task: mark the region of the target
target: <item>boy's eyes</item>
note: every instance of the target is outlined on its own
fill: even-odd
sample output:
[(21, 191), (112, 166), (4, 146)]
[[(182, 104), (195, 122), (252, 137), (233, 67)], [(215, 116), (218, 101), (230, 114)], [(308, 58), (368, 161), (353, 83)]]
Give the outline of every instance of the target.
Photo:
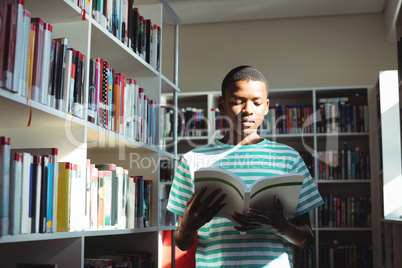
[[(244, 103), (245, 102), (238, 100), (240, 101), (232, 101), (231, 103), (234, 105), (240, 105)], [(254, 102), (255, 107), (256, 106), (259, 106), (263, 104), (261, 101), (261, 103), (259, 102)]]

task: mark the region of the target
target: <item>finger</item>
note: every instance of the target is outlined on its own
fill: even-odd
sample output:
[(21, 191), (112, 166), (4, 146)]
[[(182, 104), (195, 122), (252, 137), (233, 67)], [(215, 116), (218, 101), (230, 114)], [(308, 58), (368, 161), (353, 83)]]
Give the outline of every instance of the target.
[(193, 201), (195, 197), (195, 194), (193, 194), (189, 199), (186, 204), (186, 206), (189, 206)]
[(222, 202), (227, 196), (226, 194), (222, 194), (212, 205), (211, 207), (215, 207), (221, 204)]
[(199, 192), (195, 193), (194, 202), (196, 203), (200, 203), (200, 201), (207, 190), (207, 186), (204, 186)]
[(207, 204), (208, 208), (209, 206), (213, 200), (222, 190), (221, 188), (218, 188), (216, 189), (206, 198), (204, 202), (206, 206)]
[(209, 219), (208, 221), (212, 219), (212, 218), (216, 216), (216, 215), (226, 204), (227, 203), (223, 203), (219, 205), (220, 206), (215, 207), (212, 209), (210, 209)]
[(276, 194), (274, 197), (274, 204), (275, 206), (278, 210), (283, 211), (283, 206), (280, 200), (277, 196)]

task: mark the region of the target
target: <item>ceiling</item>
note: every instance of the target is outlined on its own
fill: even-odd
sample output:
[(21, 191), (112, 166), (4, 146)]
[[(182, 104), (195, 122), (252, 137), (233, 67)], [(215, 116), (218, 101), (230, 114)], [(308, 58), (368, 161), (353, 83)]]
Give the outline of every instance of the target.
[(166, 0), (180, 19), (182, 24), (194, 24), (224, 22), (265, 19), (285, 18), (318, 16), (339, 15), (374, 13), (382, 12), (387, 0)]

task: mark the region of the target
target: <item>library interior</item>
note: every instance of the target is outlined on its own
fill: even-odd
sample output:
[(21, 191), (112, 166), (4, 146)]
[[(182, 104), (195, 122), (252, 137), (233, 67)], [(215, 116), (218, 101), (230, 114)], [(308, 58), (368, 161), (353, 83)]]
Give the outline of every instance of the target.
[[(402, 0), (308, 0), (0, 0), (0, 255), (1, 267), (113, 268), (118, 267), (158, 268), (227, 267), (361, 268), (402, 268), (402, 68)], [(208, 179), (211, 187), (226, 189), (223, 193), (241, 195), (241, 210), (231, 214), (213, 214), (221, 199), (212, 195), (205, 200), (199, 182)], [(258, 194), (270, 207), (252, 207), (252, 198)], [(263, 186), (256, 181), (267, 176)], [(233, 142), (233, 137), (241, 137), (241, 142)]]

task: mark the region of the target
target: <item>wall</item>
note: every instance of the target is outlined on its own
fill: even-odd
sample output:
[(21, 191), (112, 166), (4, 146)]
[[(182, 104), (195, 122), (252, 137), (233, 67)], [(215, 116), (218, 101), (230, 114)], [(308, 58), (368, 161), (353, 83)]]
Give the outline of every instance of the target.
[[(213, 91), (220, 90), (221, 81), (228, 71), (235, 66), (244, 64), (251, 65), (261, 70), (267, 77), (270, 88), (287, 88), (368, 85), (376, 84), (379, 70), (397, 69), (396, 50), (396, 43), (387, 41), (383, 14), (356, 15), (266, 20), (240, 22), (191, 25), (184, 25), (180, 26), (179, 43), (179, 86), (182, 92), (201, 91)], [(162, 63), (165, 71), (172, 63), (164, 58)], [(164, 44), (169, 41), (165, 39)]]

